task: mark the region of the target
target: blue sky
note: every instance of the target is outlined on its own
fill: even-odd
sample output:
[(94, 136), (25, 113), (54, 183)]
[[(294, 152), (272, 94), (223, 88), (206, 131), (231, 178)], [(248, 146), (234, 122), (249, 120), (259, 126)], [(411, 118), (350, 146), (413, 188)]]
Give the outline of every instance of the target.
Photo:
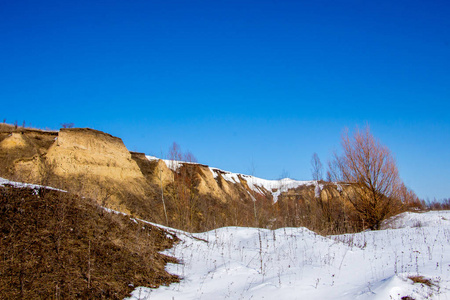
[(446, 1), (361, 1), (353, 0), (331, 1), (147, 1), (17, 1), (0, 2), (0, 119), (41, 128), (59, 129), (61, 123), (73, 122), (77, 127), (90, 127), (121, 137), (130, 150), (164, 157), (173, 141), (195, 154), (199, 162), (234, 172), (249, 173), (268, 179), (277, 179), (284, 172), (297, 179), (310, 179), (310, 158), (317, 151), (324, 165), (339, 148), (342, 129), (370, 124), (372, 133), (391, 149), (396, 157), (401, 177), (421, 198), (450, 198), (450, 4)]

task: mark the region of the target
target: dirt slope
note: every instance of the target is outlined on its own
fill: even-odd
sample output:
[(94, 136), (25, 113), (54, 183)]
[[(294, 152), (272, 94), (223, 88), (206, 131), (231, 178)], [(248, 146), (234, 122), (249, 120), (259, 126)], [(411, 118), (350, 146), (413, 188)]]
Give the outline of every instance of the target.
[(2, 258), (0, 262), (0, 299), (92, 299), (97, 298), (122, 299), (132, 291), (134, 286), (140, 285), (154, 287), (176, 281), (177, 277), (169, 274), (164, 270), (165, 262), (174, 260), (157, 252), (172, 246), (176, 237), (158, 228), (132, 220), (126, 216), (107, 212), (88, 199), (75, 196), (69, 193), (43, 189), (15, 188), (10, 186), (0, 187), (0, 230), (1, 234), (0, 251)]

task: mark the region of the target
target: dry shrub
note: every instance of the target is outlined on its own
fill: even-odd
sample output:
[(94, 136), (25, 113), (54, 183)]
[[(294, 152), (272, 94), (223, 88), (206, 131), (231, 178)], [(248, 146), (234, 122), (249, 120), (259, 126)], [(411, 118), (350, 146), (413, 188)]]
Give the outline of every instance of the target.
[(423, 284), (429, 287), (432, 287), (436, 285), (430, 280), (430, 279), (420, 275), (416, 275), (414, 276), (409, 276), (408, 278), (412, 280), (414, 283), (418, 283)]

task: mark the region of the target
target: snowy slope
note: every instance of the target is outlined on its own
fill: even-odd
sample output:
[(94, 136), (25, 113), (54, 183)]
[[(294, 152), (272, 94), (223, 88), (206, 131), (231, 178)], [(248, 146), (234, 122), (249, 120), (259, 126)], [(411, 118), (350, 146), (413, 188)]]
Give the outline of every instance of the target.
[(66, 191), (59, 189), (54, 188), (46, 186), (39, 185), (26, 183), (11, 181), (7, 179), (0, 177), (0, 186), (10, 185), (19, 188), (28, 188), (36, 190), (43, 188), (59, 191), (63, 192), (67, 192)]
[[(182, 241), (167, 253), (181, 260), (183, 264), (170, 264), (168, 271), (179, 275), (184, 279), (179, 283), (157, 289), (136, 288), (131, 299), (180, 299), (403, 299), (440, 299), (450, 299), (450, 211), (442, 211), (419, 214), (409, 213), (398, 216), (393, 227), (398, 228), (327, 237), (320, 236), (304, 228), (284, 228), (273, 231), (263, 229), (228, 227), (198, 234), (190, 234), (177, 231)], [(430, 286), (413, 282), (409, 277), (419, 275), (429, 280)], [(420, 227), (413, 227), (420, 223)]]
[[(274, 202), (276, 202), (280, 194), (289, 190), (299, 187), (303, 185), (316, 185), (320, 189), (322, 188), (320, 184), (319, 186), (316, 181), (300, 181), (288, 178), (277, 180), (268, 180), (249, 175), (234, 173), (216, 168), (210, 167), (210, 170), (215, 178), (221, 176), (227, 181), (232, 183), (236, 183), (240, 184), (242, 179), (246, 181), (249, 188), (253, 191), (257, 193), (263, 193), (266, 191), (272, 193)], [(171, 170), (176, 171), (182, 164), (191, 163), (189, 162), (177, 161), (173, 160), (163, 160), (166, 164)], [(152, 156), (146, 156), (147, 159), (152, 160), (159, 160), (159, 158)]]

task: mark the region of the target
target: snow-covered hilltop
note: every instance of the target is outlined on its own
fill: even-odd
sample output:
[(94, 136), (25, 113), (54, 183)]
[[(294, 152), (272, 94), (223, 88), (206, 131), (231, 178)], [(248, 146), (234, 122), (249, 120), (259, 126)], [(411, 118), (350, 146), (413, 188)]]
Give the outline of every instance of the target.
[(450, 299), (450, 211), (438, 211), (425, 213), (404, 213), (384, 225), (396, 228), (391, 229), (325, 237), (316, 234), (304, 228), (282, 228), (274, 231), (254, 228), (228, 227), (198, 234), (192, 234), (176, 231), (182, 241), (165, 253), (177, 257), (182, 263), (169, 265), (168, 271), (181, 276), (183, 280), (179, 283), (157, 289), (136, 288), (131, 299), (145, 299), (146, 295), (153, 299), (350, 299), (404, 299)]
[[(288, 178), (284, 178), (279, 180), (270, 180), (259, 178), (254, 176), (226, 171), (213, 167), (208, 167), (214, 178), (216, 179), (220, 176), (225, 180), (233, 184), (242, 184), (244, 181), (250, 190), (256, 193), (264, 194), (268, 192), (272, 194), (273, 202), (277, 202), (279, 196), (282, 192), (286, 192), (290, 189), (294, 189), (300, 187), (300, 186), (315, 185), (319, 186), (316, 181), (301, 181)], [(188, 162), (164, 159), (161, 160), (173, 171), (177, 171), (183, 164), (198, 164), (196, 163)], [(148, 160), (152, 161), (159, 160), (159, 158), (152, 156), (146, 156)]]

